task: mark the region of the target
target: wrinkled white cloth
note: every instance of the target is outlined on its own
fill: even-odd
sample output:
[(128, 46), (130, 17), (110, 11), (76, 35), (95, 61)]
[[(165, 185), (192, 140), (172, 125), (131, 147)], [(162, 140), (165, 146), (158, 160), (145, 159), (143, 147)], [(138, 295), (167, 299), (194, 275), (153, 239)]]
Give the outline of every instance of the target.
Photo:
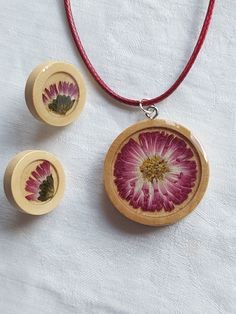
[[(136, 224), (127, 220), (114, 209), (104, 192), (102, 178), (104, 157), (110, 145), (117, 135), (127, 127), (144, 117), (142, 112), (118, 104), (101, 91), (86, 70), (72, 41), (64, 14), (63, 0), (28, 1), (22, 0), (8, 1), (0, 0), (0, 36), (1, 40), (0, 59), (1, 120), (0, 125), (0, 177), (2, 177), (7, 163), (17, 152), (28, 149), (44, 149), (56, 154), (66, 168), (67, 186), (64, 200), (52, 214), (37, 218), (15, 212), (5, 198), (2, 187), (0, 197), (0, 314), (67, 314), (71, 313), (88, 314), (134, 314), (197, 313), (201, 314), (236, 313), (236, 270), (235, 266), (236, 220), (236, 140), (236, 90), (236, 2), (232, 0), (218, 1), (209, 34), (199, 58), (185, 81), (176, 92), (159, 106), (161, 117), (178, 122), (190, 128), (203, 145), (209, 157), (211, 176), (208, 190), (202, 202), (192, 214), (173, 226), (157, 229)], [(118, 0), (84, 1), (72, 0), (73, 12), (86, 50), (97, 70), (109, 85), (124, 96), (139, 98), (148, 98), (161, 93), (175, 80), (190, 54), (196, 41), (209, 0), (167, 0)], [(85, 78), (88, 92), (87, 104), (81, 116), (74, 124), (62, 129), (53, 128), (36, 121), (27, 110), (24, 99), (24, 85), (31, 70), (38, 64), (49, 59), (65, 60), (78, 66)]]

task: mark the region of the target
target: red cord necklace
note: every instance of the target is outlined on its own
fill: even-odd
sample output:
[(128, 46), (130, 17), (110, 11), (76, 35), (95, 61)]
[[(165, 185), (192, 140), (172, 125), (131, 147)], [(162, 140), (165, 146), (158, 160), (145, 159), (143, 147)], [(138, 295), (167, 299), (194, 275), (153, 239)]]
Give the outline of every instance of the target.
[[(181, 125), (164, 120), (156, 119), (158, 111), (154, 105), (165, 99), (173, 93), (183, 81), (189, 72), (195, 61), (205, 40), (214, 9), (215, 0), (210, 0), (204, 22), (198, 39), (194, 49), (186, 65), (177, 79), (171, 87), (162, 94), (151, 99), (140, 100), (127, 98), (118, 94), (108, 86), (100, 76), (90, 61), (86, 53), (77, 30), (72, 13), (70, 0), (64, 0), (65, 9), (72, 36), (82, 58), (93, 77), (106, 93), (118, 101), (131, 106), (140, 106), (149, 119), (135, 124), (124, 131), (118, 136), (111, 146), (106, 157), (104, 171), (104, 180), (107, 193), (114, 206), (124, 215), (130, 219), (143, 224), (158, 226), (174, 223), (188, 214), (196, 207), (202, 198), (207, 187), (209, 175), (209, 168), (205, 153), (200, 145), (190, 131)], [(143, 106), (149, 106), (146, 110)]]
[[(128, 105), (137, 106), (140, 104), (140, 100), (129, 99), (118, 94), (109, 87), (104, 81), (93, 66), (86, 53), (82, 43), (75, 24), (71, 8), (70, 0), (64, 0), (65, 9), (69, 25), (75, 44), (79, 51), (82, 58), (93, 77), (102, 88), (106, 92), (115, 99), (119, 101)], [(169, 96), (176, 90), (185, 78), (189, 72), (195, 61), (198, 55), (205, 40), (210, 23), (215, 3), (215, 0), (210, 0), (208, 8), (204, 22), (199, 37), (192, 54), (186, 65), (181, 73), (177, 79), (171, 87), (165, 92), (159, 96), (155, 97), (152, 99), (142, 101), (142, 105), (145, 106), (156, 104), (167, 98)]]

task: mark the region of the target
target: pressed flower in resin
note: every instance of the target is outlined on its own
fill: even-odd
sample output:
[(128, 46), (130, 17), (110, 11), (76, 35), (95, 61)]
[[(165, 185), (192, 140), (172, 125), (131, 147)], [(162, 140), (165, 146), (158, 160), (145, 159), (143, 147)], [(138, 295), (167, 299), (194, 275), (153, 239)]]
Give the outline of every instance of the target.
[(148, 212), (163, 211), (170, 212), (175, 209), (175, 206), (180, 205), (187, 200), (196, 182), (197, 176), (197, 164), (192, 149), (186, 141), (175, 134), (170, 133), (163, 131), (144, 132), (140, 133), (137, 138), (130, 138), (123, 146), (117, 156), (114, 166), (114, 173), (115, 181), (120, 197), (128, 202), (133, 208), (142, 210)]
[(35, 170), (31, 172), (31, 175), (26, 182), (25, 191), (30, 193), (30, 194), (26, 196), (26, 199), (30, 201), (37, 201), (44, 202), (49, 200), (53, 197), (55, 192), (54, 189), (54, 181), (50, 168), (50, 162), (46, 161), (43, 161), (42, 163), (37, 166)]
[(49, 109), (53, 112), (61, 115), (65, 115), (73, 106), (76, 100), (79, 96), (79, 92), (78, 87), (76, 84), (64, 81), (61, 81), (57, 84), (52, 84), (47, 88), (45, 88), (43, 95), (42, 93), (42, 98), (45, 105), (47, 105)]

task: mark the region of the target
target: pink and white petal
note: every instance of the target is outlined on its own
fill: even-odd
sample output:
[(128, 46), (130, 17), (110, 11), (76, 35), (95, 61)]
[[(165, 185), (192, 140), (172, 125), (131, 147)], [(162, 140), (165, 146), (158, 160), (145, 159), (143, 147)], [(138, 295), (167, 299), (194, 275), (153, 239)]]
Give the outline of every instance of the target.
[(71, 92), (71, 97), (74, 98), (78, 97), (79, 95), (79, 88), (75, 85), (74, 84), (73, 90)]
[(163, 196), (165, 196), (163, 195), (168, 196), (168, 192), (163, 181), (158, 181), (157, 185), (158, 183), (158, 189), (161, 195)]
[(121, 152), (121, 158), (127, 161), (134, 162), (140, 162), (147, 158), (147, 156), (144, 152), (140, 146), (134, 139), (131, 139), (122, 147)]
[(168, 192), (168, 189), (167, 191), (166, 187), (163, 182), (159, 181), (158, 184), (159, 192), (162, 199), (163, 205), (164, 210), (167, 211), (172, 211), (174, 209), (174, 205), (172, 201), (171, 196)]
[(139, 164), (138, 162), (130, 161), (126, 161), (120, 158), (118, 159), (117, 160), (115, 164), (115, 168), (120, 168), (128, 170), (128, 171), (133, 170), (137, 170), (138, 166), (139, 168)]
[(191, 149), (189, 148), (182, 147), (177, 149), (169, 156), (168, 160), (171, 162), (176, 162), (174, 161), (181, 162), (185, 160), (191, 159), (193, 157), (193, 153)]
[(132, 197), (130, 201), (130, 204), (135, 208), (142, 208), (144, 205), (144, 195), (142, 191), (143, 185), (144, 183), (142, 179), (137, 179), (139, 180), (136, 180), (133, 192)]
[(163, 157), (163, 155), (162, 153), (166, 144), (168, 141), (168, 134), (164, 133), (166, 132), (160, 131), (162, 132), (154, 132), (153, 135), (155, 138), (154, 154), (159, 156), (162, 157)]
[(136, 209), (145, 207), (144, 206), (144, 197), (143, 193), (135, 193), (130, 201), (130, 204)]
[(139, 134), (139, 139), (140, 145), (142, 149), (145, 153), (145, 154), (148, 158), (149, 156), (154, 154), (154, 146), (152, 142), (151, 133), (149, 132), (145, 133), (143, 133)]
[(40, 177), (40, 181), (44, 178), (46, 174), (45, 175), (44, 169), (41, 168), (40, 165), (36, 167), (36, 170)]
[(26, 198), (26, 199), (30, 201), (36, 201), (38, 197), (36, 194), (31, 194), (24, 197)]
[(163, 202), (162, 197), (161, 197), (158, 189), (154, 189), (154, 195), (152, 199), (152, 203), (151, 208), (153, 211), (161, 211), (163, 207)]
[(70, 84), (64, 81), (62, 84), (63, 84), (63, 93), (64, 95), (68, 96), (68, 85)]
[(166, 155), (166, 151), (169, 145), (171, 147), (170, 143), (171, 143), (173, 139), (166, 133), (163, 131), (159, 133), (161, 134), (160, 135), (156, 142), (156, 150), (158, 153), (156, 154), (165, 159), (167, 159)]
[(42, 162), (39, 166), (37, 166), (36, 170), (38, 173), (40, 177), (40, 181), (44, 180), (45, 178), (46, 177), (51, 174), (50, 171), (50, 163), (47, 161)]
[(182, 173), (179, 176), (178, 185), (185, 188), (191, 188), (194, 186), (195, 178), (194, 180), (191, 176), (185, 175)]
[(132, 172), (124, 173), (125, 174), (121, 173), (120, 174), (117, 170), (117, 172), (115, 172), (115, 177), (116, 175), (117, 179), (124, 181), (134, 180), (138, 180), (139, 177), (138, 176), (136, 172)]
[(165, 174), (164, 179), (170, 182), (175, 184), (178, 180), (178, 174), (170, 172), (169, 172)]
[(164, 198), (163, 201), (163, 207), (165, 211), (170, 212), (173, 210), (174, 210), (174, 206), (173, 202), (168, 199), (169, 198)]
[(31, 174), (37, 181), (41, 182), (40, 178), (41, 180), (41, 178), (39, 174), (35, 171), (34, 170)]
[(45, 176), (49, 176), (51, 174), (50, 171), (50, 162), (49, 162), (45, 160), (44, 162), (40, 164), (40, 167), (43, 171)]
[(138, 179), (139, 178), (139, 174), (138, 171), (134, 170), (125, 170), (121, 168), (116, 167), (118, 168), (114, 169), (114, 175), (117, 179), (128, 180)]
[(174, 135), (173, 134), (169, 134), (169, 136), (167, 133), (166, 139), (161, 152), (160, 155), (161, 157), (166, 159), (166, 155), (169, 151), (172, 144), (171, 144), (174, 138)]
[(48, 99), (45, 94), (42, 94), (42, 98), (45, 105), (47, 103)]
[(34, 187), (38, 189), (40, 184), (40, 182), (36, 180), (35, 180), (31, 177), (26, 181), (26, 185), (29, 186)]
[(59, 93), (62, 94), (63, 92), (63, 85), (61, 81), (59, 81), (58, 88)]
[(158, 144), (160, 144), (162, 136), (163, 135), (159, 132), (148, 132), (144, 133), (141, 133), (139, 136), (140, 145), (146, 156), (150, 157), (153, 156), (158, 155), (159, 151)]
[(185, 141), (177, 137), (175, 137), (171, 140), (168, 151), (166, 152), (165, 156), (168, 160), (172, 158), (171, 157), (175, 152), (177, 150), (186, 149), (187, 143), (186, 145)]
[(143, 159), (148, 157), (147, 156), (140, 145), (135, 141), (134, 140), (130, 140), (126, 145), (127, 145), (126, 147), (128, 151), (129, 151), (133, 154), (138, 157), (139, 161), (140, 159), (145, 160)]
[(140, 163), (138, 162), (134, 159), (126, 159), (128, 158), (124, 159), (123, 157), (124, 157), (120, 152), (117, 157), (117, 159), (115, 163), (115, 168), (124, 168), (128, 170), (128, 169), (131, 170), (137, 169), (137, 167), (138, 167)]
[(77, 96), (77, 94), (78, 90), (76, 85), (72, 83), (70, 83), (68, 89), (68, 95), (71, 97)]
[(53, 98), (50, 91), (46, 88), (45, 87), (45, 92), (48, 98), (48, 99), (52, 99)]
[(126, 180), (122, 179), (116, 179), (115, 182), (120, 195), (122, 198), (127, 200), (128, 201), (133, 197), (136, 184), (137, 180), (137, 179)]
[(144, 197), (144, 201), (143, 208), (144, 212), (145, 210), (149, 211), (151, 207), (150, 206), (150, 199), (152, 190), (150, 190), (150, 187), (149, 182), (145, 182), (145, 184), (143, 186), (142, 190)]
[(189, 193), (186, 193), (181, 186), (178, 186), (178, 184), (175, 184), (171, 182), (166, 181), (165, 183), (164, 181), (165, 188), (168, 194), (168, 198), (170, 202), (171, 200), (174, 204), (178, 205), (180, 204), (187, 198), (188, 194)]
[(197, 165), (195, 160), (187, 160), (177, 161), (178, 160), (174, 161), (173, 163), (173, 161), (168, 164), (171, 166), (172, 168), (172, 166), (179, 169), (194, 170), (197, 168)]
[(58, 85), (54, 84), (53, 85), (55, 96), (58, 96), (59, 92), (58, 91), (57, 86)]
[(134, 178), (126, 179), (128, 178), (120, 177), (122, 178), (117, 178), (115, 181), (116, 184), (119, 190), (120, 188), (125, 189), (129, 189), (130, 187), (134, 188), (136, 187), (136, 183), (139, 179), (138, 177)]
[(37, 195), (38, 191), (38, 188), (31, 185), (26, 185), (25, 190), (26, 191), (32, 193), (36, 193)]
[(181, 159), (182, 155), (184, 160), (184, 158), (186, 150), (186, 147), (177, 147), (179, 148), (174, 148), (176, 149), (172, 150), (172, 152), (168, 157), (168, 161), (170, 162), (179, 161), (183, 160)]
[[(176, 167), (175, 167), (174, 171), (176, 172), (174, 173), (178, 175), (178, 180), (181, 180), (179, 179), (184, 178), (184, 182), (185, 181), (189, 180), (187, 181), (195, 182), (197, 177), (197, 168), (190, 169), (179, 167), (180, 168)], [(173, 172), (173, 169), (172, 170)]]
[(50, 89), (49, 87), (51, 96), (53, 99), (56, 98), (55, 92), (54, 85), (50, 85)]
[(71, 98), (72, 95), (72, 92), (74, 88), (74, 84), (72, 83), (70, 83), (68, 87), (68, 94)]
[(162, 205), (160, 201), (160, 198), (158, 190), (154, 187), (156, 186), (150, 182), (148, 183), (149, 187), (149, 190), (147, 195), (148, 197), (144, 203), (145, 203), (145, 207), (141, 209), (143, 209), (145, 211), (155, 212), (156, 211), (160, 211), (162, 207)]
[(137, 171), (135, 167), (125, 166), (125, 164), (121, 164), (120, 166), (117, 162), (115, 169), (114, 170), (114, 175), (118, 177), (127, 177), (131, 176), (131, 177), (138, 175), (139, 172)]

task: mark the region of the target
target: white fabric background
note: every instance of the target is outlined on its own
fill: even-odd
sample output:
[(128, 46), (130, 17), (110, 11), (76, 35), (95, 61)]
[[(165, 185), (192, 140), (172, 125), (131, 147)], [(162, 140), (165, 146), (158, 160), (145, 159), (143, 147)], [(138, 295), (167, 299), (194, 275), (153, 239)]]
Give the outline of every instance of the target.
[[(161, 117), (181, 123), (190, 128), (204, 146), (209, 157), (211, 172), (210, 184), (205, 198), (194, 212), (176, 225), (158, 229), (138, 225), (123, 218), (112, 206), (104, 193), (102, 181), (103, 161), (110, 144), (120, 132), (143, 117), (142, 113), (116, 103), (104, 94), (93, 81), (83, 65), (71, 39), (64, 13), (63, 1), (0, 0), (0, 37), (1, 41), (0, 58), (1, 119), (0, 126), (0, 176), (2, 177), (7, 163), (17, 152), (27, 149), (43, 149), (55, 153), (63, 163), (67, 173), (67, 187), (65, 197), (58, 209), (49, 215), (37, 218), (23, 215), (14, 211), (6, 200), (1, 186), (0, 198), (0, 314), (64, 314), (73, 313), (90, 314), (97, 313), (105, 314), (208, 313), (236, 313), (236, 270), (235, 266), (236, 220), (235, 208), (236, 176), (236, 116), (235, 112), (236, 98), (236, 1), (230, 0), (218, 1), (207, 41), (193, 69), (178, 91), (159, 106)], [(209, 0), (118, 0), (84, 1), (72, 0), (73, 10), (84, 44), (89, 56), (103, 78), (116, 90), (127, 97), (148, 98), (164, 91), (176, 78), (186, 61), (196, 41)], [(64, 60), (77, 65), (84, 75), (88, 91), (88, 98), (85, 110), (75, 123), (63, 129), (53, 128), (36, 121), (27, 110), (24, 100), (24, 87), (27, 76), (37, 64), (50, 59)]]

